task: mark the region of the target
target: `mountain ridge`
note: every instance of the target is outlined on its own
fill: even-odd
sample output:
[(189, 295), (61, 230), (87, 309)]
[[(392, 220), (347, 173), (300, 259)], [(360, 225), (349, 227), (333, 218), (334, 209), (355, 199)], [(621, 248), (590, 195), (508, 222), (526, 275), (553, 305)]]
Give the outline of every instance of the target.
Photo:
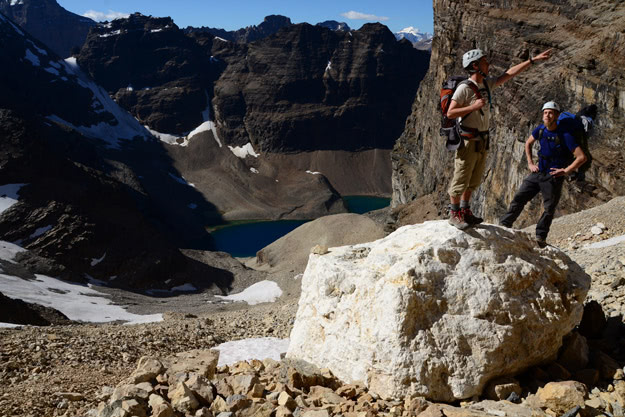
[(0, 0), (0, 12), (12, 20), (33, 36), (46, 44), (58, 55), (64, 58), (70, 56), (72, 50), (82, 46), (90, 28), (96, 25), (96, 22), (86, 17), (78, 15), (68, 11), (58, 4), (57, 0), (21, 0), (17, 3), (13, 0)]

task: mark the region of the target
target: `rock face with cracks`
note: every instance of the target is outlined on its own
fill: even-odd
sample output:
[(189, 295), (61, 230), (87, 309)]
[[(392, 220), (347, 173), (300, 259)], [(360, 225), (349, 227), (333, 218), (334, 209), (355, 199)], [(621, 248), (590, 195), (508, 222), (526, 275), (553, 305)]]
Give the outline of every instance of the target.
[(302, 292), (287, 357), (304, 360), (329, 369), (346, 383), (360, 381), (385, 399), (415, 394), (439, 401), (452, 401), (480, 394), (489, 380), (499, 376), (514, 374), (543, 361), (555, 357), (565, 335), (579, 323), (590, 284), (590, 277), (562, 252), (552, 247), (539, 249), (527, 234), (489, 225), (463, 232), (452, 227), (444, 220), (401, 228), (383, 239), (370, 243), (333, 248), (325, 255), (311, 255), (302, 282)]

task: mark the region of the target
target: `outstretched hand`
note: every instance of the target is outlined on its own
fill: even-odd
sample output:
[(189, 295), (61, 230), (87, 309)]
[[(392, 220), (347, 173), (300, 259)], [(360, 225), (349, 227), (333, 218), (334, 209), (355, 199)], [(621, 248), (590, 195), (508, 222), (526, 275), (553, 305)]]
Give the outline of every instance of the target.
[(538, 61), (550, 59), (553, 49), (549, 49), (537, 55), (532, 58), (534, 61)]

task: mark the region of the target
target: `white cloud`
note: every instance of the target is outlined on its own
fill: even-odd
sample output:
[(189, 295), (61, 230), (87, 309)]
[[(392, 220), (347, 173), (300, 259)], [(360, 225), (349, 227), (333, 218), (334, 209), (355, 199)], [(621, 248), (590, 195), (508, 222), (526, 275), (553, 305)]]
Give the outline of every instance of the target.
[(108, 12), (102, 12), (93, 10), (89, 10), (82, 15), (85, 17), (87, 17), (99, 22), (103, 21), (107, 21), (114, 20), (120, 18), (126, 18), (130, 15), (127, 13), (117, 12), (109, 9)]
[(389, 20), (389, 18), (384, 16), (377, 16), (372, 14), (368, 14), (354, 11), (350, 11), (348, 12), (342, 13), (341, 16), (346, 17), (344, 18), (355, 20), (378, 21), (385, 21)]

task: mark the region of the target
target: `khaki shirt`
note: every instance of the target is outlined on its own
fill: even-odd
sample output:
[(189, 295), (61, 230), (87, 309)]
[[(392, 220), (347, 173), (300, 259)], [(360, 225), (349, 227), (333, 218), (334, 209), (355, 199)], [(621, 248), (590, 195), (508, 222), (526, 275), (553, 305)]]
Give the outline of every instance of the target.
[[(467, 81), (471, 82), (477, 86), (483, 99), (486, 100), (486, 104), (479, 110), (471, 112), (460, 119), (460, 123), (464, 126), (470, 128), (476, 128), (481, 132), (489, 130), (490, 110), (490, 106), (488, 100), (488, 93), (483, 83), (476, 83), (474, 80), (470, 79)], [(465, 107), (474, 103), (477, 99), (477, 97), (470, 86), (467, 84), (461, 84), (454, 93), (452, 100), (456, 101), (459, 107)], [(487, 83), (492, 95), (492, 92), (496, 86), (496, 78), (488, 78), (483, 81)]]

